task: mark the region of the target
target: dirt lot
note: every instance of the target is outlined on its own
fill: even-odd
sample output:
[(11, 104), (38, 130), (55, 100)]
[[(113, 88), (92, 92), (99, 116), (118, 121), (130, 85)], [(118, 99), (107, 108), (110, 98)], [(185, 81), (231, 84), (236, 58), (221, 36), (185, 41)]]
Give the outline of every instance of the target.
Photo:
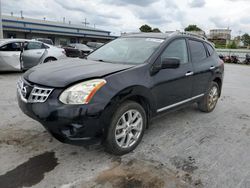
[(18, 109), (16, 99), (16, 81), (20, 73), (0, 74), (0, 187), (6, 188), (21, 187), (44, 187), (49, 188), (60, 187), (64, 188), (75, 187), (107, 187), (146, 187), (150, 188), (173, 187), (203, 187), (236, 188), (250, 188), (250, 66), (226, 65), (225, 70), (225, 77), (222, 96), (214, 112), (207, 114), (199, 112), (195, 105), (175, 112), (163, 115), (154, 120), (144, 137), (142, 142), (134, 152), (121, 157), (112, 156), (104, 152), (102, 147), (93, 147), (89, 149), (60, 143), (51, 137), (40, 124), (27, 117)]

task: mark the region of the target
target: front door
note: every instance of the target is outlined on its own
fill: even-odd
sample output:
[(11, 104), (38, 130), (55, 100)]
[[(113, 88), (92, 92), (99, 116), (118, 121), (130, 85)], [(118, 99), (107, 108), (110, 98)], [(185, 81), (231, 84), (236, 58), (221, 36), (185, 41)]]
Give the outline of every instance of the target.
[(169, 44), (160, 56), (157, 61), (160, 61), (165, 58), (176, 58), (180, 59), (180, 63), (181, 63), (179, 67), (174, 69), (162, 69), (156, 74), (152, 77), (153, 83), (152, 93), (156, 99), (158, 112), (162, 111), (175, 106), (184, 102), (191, 97), (192, 90), (193, 72), (193, 68), (191, 63), (189, 60), (186, 41), (183, 37), (179, 39), (176, 39)]
[(12, 70), (12, 71), (16, 70), (20, 70), (21, 69), (20, 64), (20, 58), (21, 46), (21, 42), (10, 42), (0, 47), (0, 70), (3, 71), (8, 71)]
[(33, 42), (27, 42), (24, 47), (24, 51), (22, 52), (21, 57), (22, 65), (24, 69), (28, 69), (36, 65), (40, 62), (42, 58), (45, 53), (46, 49), (42, 42), (31, 41)]

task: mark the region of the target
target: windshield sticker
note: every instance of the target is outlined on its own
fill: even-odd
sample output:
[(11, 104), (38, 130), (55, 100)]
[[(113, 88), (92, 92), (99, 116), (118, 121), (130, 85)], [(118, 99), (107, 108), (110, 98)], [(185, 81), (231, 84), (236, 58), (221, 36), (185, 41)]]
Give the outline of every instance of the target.
[(161, 43), (165, 40), (162, 39), (150, 38), (146, 38), (146, 41), (155, 42)]

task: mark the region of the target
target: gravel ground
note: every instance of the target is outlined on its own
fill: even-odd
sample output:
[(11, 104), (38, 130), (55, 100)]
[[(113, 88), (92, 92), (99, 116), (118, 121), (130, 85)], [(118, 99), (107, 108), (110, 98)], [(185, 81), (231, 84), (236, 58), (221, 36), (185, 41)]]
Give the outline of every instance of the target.
[(18, 108), (16, 98), (16, 81), (20, 75), (19, 73), (0, 74), (0, 178), (0, 187), (8, 188), (17, 187), (44, 187), (49, 188), (60, 187), (64, 188), (73, 187), (148, 187), (152, 188), (169, 187), (195, 187), (250, 188), (250, 80), (250, 67), (226, 64), (225, 69), (225, 77), (222, 96), (215, 110), (208, 114), (199, 112), (194, 105), (172, 113), (164, 114), (154, 120), (145, 135), (142, 142), (134, 152), (121, 157), (116, 157), (105, 153), (102, 146), (86, 148), (61, 143), (51, 137), (40, 124), (25, 116)]

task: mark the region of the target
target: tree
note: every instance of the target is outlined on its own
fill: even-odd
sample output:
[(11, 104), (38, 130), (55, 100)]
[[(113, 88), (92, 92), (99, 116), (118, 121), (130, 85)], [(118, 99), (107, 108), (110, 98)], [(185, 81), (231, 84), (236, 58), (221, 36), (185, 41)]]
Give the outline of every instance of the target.
[(203, 31), (196, 25), (190, 25), (186, 27), (185, 30), (186, 31)]
[(241, 40), (243, 42), (244, 46), (250, 46), (250, 38), (249, 34), (245, 33), (246, 34), (242, 35)]
[(146, 24), (144, 25), (143, 25), (139, 28), (141, 32), (152, 32), (152, 28), (148, 25)]
[(237, 45), (235, 41), (230, 42), (227, 46), (227, 48), (232, 49), (237, 49)]
[(162, 32), (157, 28), (155, 28), (151, 31), (154, 32)]

